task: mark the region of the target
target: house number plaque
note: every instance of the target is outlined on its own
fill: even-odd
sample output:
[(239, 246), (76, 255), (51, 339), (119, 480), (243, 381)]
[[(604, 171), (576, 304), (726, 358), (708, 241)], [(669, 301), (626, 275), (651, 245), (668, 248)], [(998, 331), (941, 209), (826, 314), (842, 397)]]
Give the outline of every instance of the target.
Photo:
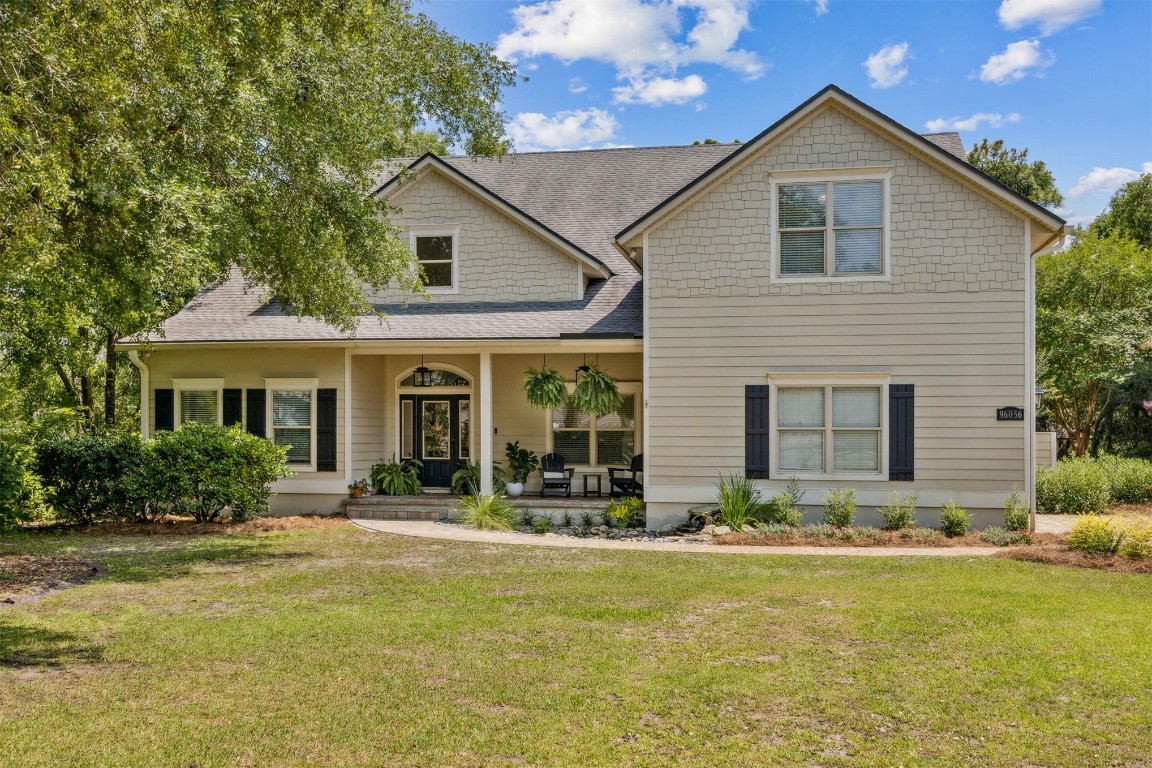
[(1023, 421), (1025, 417), (1025, 412), (1023, 408), (1012, 406), (1005, 406), (997, 409), (996, 416), (997, 421)]

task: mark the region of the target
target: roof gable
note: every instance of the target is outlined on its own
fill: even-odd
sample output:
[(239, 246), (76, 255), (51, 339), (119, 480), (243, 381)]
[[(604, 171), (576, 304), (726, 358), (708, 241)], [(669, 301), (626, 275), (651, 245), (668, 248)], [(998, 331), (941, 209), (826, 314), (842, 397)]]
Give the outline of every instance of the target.
[(939, 136), (927, 137), (918, 134), (862, 102), (834, 85), (829, 85), (732, 153), (705, 171), (616, 234), (616, 243), (623, 244), (656, 225), (720, 179), (755, 156), (761, 151), (829, 104), (834, 105), (878, 132), (942, 167), (964, 182), (976, 188), (998, 203), (1039, 225), (1033, 228), (1033, 251), (1039, 251), (1061, 234), (1065, 223), (1063, 219), (966, 163), (946, 145), (952, 142)]

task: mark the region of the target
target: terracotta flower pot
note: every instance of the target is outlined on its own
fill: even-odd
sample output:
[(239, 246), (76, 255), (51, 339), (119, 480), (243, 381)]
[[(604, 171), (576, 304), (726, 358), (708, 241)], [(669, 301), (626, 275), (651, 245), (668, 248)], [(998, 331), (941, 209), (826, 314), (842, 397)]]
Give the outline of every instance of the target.
[(351, 491), (352, 498), (357, 499), (362, 498), (363, 494), (363, 489), (355, 489)]

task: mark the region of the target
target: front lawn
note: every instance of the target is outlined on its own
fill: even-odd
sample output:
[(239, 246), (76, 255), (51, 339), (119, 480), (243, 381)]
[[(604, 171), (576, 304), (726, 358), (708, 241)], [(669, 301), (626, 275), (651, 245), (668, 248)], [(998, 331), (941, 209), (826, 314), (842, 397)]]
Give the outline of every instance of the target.
[(1152, 754), (1152, 578), (994, 559), (783, 557), (553, 549), (417, 540), (364, 532), (345, 522), (295, 530), (206, 535), (24, 536), (0, 539), (0, 552), (69, 555), (108, 567), (95, 581), (0, 610), (0, 766), (713, 766), (786, 765), (861, 766), (1138, 766)]

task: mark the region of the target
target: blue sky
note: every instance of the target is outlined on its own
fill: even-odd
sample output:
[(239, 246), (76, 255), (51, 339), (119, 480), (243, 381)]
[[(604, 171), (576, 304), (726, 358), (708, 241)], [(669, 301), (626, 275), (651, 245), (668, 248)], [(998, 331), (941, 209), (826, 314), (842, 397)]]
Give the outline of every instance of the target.
[(827, 0), (431, 0), (417, 7), (451, 32), (470, 41), (490, 43), (529, 80), (505, 92), (510, 131), (520, 151), (692, 143), (693, 139), (747, 140), (827, 84), (834, 83), (916, 131), (959, 130), (968, 148), (983, 138), (1001, 138), (1049, 165), (1066, 200), (1060, 214), (1078, 224), (1101, 212), (1115, 188), (1152, 168), (1152, 4), (1144, 0), (1038, 0), (887, 2)]

